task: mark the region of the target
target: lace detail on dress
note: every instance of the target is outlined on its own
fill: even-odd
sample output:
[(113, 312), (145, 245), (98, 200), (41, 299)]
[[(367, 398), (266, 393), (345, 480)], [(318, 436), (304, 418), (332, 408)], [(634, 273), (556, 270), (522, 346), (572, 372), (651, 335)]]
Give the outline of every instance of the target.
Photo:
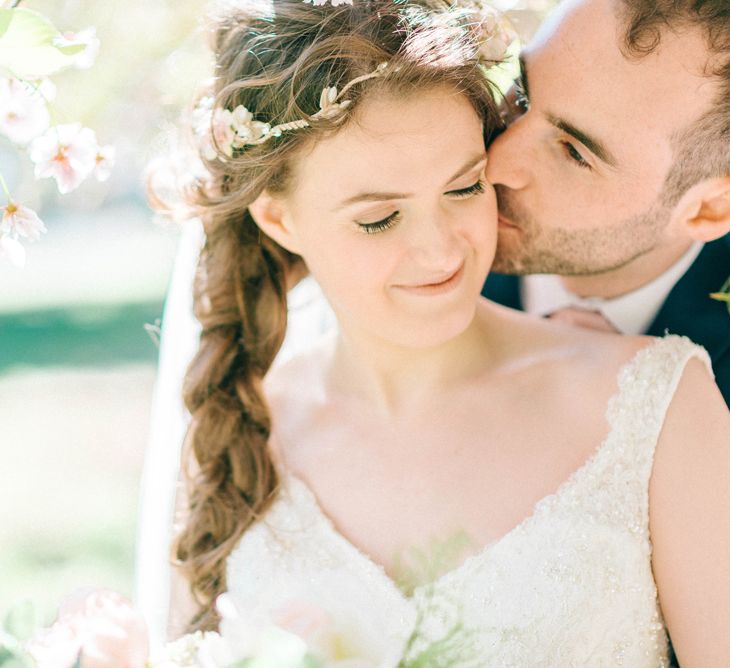
[(710, 369), (707, 353), (684, 338), (673, 336), (651, 342), (622, 367), (618, 377), (618, 390), (607, 406), (608, 435), (591, 457), (556, 490), (535, 505), (532, 514), (507, 534), (431, 584), (417, 588), (409, 599), (380, 567), (339, 534), (303, 481), (285, 474), (285, 487), (265, 518), (247, 531), (227, 562), (229, 591), (239, 605), (269, 614), (294, 600), (309, 599), (330, 607), (340, 619), (348, 606), (362, 628), (362, 643), (372, 651), (372, 643), (403, 646), (419, 618), (420, 637), (412, 647), (413, 656), (461, 623), (469, 633), (469, 652), (451, 665), (466, 667), (511, 667), (624, 666), (635, 668), (667, 666), (667, 639), (652, 574), (648, 514), (648, 487), (654, 451), (668, 407), (688, 359), (699, 356)]

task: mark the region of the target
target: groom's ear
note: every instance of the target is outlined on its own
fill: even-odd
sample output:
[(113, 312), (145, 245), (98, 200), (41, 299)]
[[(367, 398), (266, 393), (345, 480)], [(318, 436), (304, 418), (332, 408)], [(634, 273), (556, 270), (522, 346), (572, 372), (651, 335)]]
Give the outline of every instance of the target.
[(675, 208), (672, 217), (677, 225), (683, 228), (686, 234), (695, 241), (709, 242), (719, 238), (730, 232), (730, 176), (704, 180), (694, 185), (684, 194)]
[(263, 191), (253, 203), (249, 205), (248, 210), (259, 228), (268, 236), (285, 249), (295, 254), (299, 254), (299, 246), (288, 208), (283, 200), (275, 197), (267, 191)]

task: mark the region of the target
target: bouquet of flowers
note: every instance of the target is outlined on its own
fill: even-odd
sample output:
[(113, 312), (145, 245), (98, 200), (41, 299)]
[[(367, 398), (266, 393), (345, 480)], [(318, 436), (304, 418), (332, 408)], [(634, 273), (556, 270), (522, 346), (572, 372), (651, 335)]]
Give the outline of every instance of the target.
[(196, 632), (182, 637), (151, 653), (147, 628), (143, 617), (126, 598), (110, 590), (98, 590), (71, 596), (61, 605), (56, 623), (37, 631), (33, 608), (30, 604), (22, 604), (9, 613), (0, 632), (0, 668), (420, 668), (457, 665), (469, 652), (469, 634), (458, 623), (437, 642), (419, 643), (419, 619), (408, 637), (378, 633), (378, 629), (358, 627), (355, 620), (334, 619), (319, 606), (299, 601), (279, 611), (275, 620), (239, 611), (226, 594), (220, 596), (216, 603), (221, 619), (220, 632)]

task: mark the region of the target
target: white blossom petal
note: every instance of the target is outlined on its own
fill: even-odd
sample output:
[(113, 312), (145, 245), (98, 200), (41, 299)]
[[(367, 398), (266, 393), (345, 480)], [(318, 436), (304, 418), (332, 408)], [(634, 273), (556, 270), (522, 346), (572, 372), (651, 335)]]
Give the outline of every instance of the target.
[(90, 129), (82, 127), (78, 122), (51, 127), (44, 135), (35, 139), (30, 146), (30, 158), (35, 164), (35, 178), (54, 177), (60, 193), (65, 194), (75, 189), (95, 169), (98, 146), (95, 133)]
[(116, 158), (116, 148), (112, 145), (107, 145), (98, 149), (96, 157), (96, 162), (94, 172), (95, 177), (99, 181), (106, 181), (110, 177)]
[(45, 99), (41, 91), (28, 84), (13, 78), (2, 78), (0, 82), (0, 133), (4, 134), (11, 142), (21, 145), (25, 145), (41, 134), (48, 128), (50, 117)]
[(47, 230), (44, 224), (34, 210), (11, 201), (2, 210), (2, 218), (0, 224), (0, 231), (5, 234), (9, 234), (15, 238), (22, 237), (32, 241), (37, 241)]
[(8, 235), (0, 237), (0, 258), (6, 258), (14, 265), (21, 268), (25, 266), (26, 257), (26, 253), (24, 248), (20, 242)]
[(54, 40), (55, 46), (85, 46), (84, 50), (73, 56), (73, 65), (80, 69), (87, 69), (93, 66), (100, 48), (100, 41), (96, 35), (96, 29), (92, 26), (81, 31), (75, 32), (65, 32)]

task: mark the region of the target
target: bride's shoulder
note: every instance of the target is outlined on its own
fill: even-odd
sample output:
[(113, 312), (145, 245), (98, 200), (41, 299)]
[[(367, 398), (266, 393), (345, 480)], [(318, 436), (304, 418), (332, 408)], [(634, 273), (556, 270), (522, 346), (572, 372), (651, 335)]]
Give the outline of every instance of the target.
[(289, 356), (278, 358), (264, 379), (264, 392), (277, 436), (274, 441), (279, 440), (288, 444), (300, 442), (326, 407), (328, 400), (325, 387), (325, 376), (330, 364), (334, 346), (334, 336), (324, 334), (309, 346)]
[(483, 305), (487, 316), (496, 326), (497, 336), (503, 343), (507, 355), (522, 356), (528, 354), (533, 358), (547, 360), (560, 359), (562, 368), (592, 374), (605, 372), (609, 379), (614, 378), (617, 370), (641, 351), (657, 341), (657, 337), (624, 335), (613, 332), (601, 331), (541, 318), (491, 303)]
[(328, 367), (334, 348), (334, 332), (322, 335), (309, 345), (290, 355), (280, 354), (266, 375), (264, 381), (264, 387), (267, 397), (270, 401), (278, 397), (298, 392), (303, 386), (312, 389), (321, 382), (323, 370)]

